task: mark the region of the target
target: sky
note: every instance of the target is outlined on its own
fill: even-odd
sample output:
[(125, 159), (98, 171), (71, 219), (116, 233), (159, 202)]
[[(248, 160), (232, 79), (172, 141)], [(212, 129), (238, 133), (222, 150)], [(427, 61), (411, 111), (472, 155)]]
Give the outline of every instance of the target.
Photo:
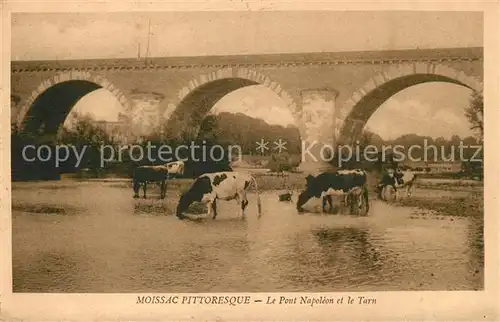
[[(403, 134), (412, 133), (425, 136), (450, 138), (455, 134), (463, 138), (474, 134), (469, 128), (469, 123), (464, 114), (464, 109), (468, 106), (471, 90), (461, 86), (453, 84), (436, 82), (422, 84), (413, 86), (399, 92), (390, 98), (379, 107), (367, 122), (366, 128), (379, 135), (384, 139), (395, 139)], [(388, 119), (395, 122), (388, 124)]]
[(274, 92), (262, 85), (255, 85), (232, 92), (221, 99), (210, 112), (217, 114), (221, 112), (229, 112), (233, 113), (240, 112), (252, 117), (262, 119), (268, 123), (274, 125), (280, 125), (285, 127), (290, 124), (294, 125), (295, 121), (291, 112), (287, 107), (286, 103)]
[[(149, 18), (151, 22), (151, 42), (149, 56), (186, 56), (313, 52), (461, 47), (483, 46), (483, 22), (481, 13), (459, 12), (297, 12), (247, 12), (87, 13), (25, 13), (12, 15), (12, 60), (42, 60), (138, 57), (138, 43), (141, 49), (141, 57), (145, 56)], [(467, 91), (452, 85), (441, 87), (432, 84), (413, 87), (394, 96), (381, 107), (369, 122), (368, 127), (377, 130), (382, 137), (387, 138), (410, 132), (429, 131), (438, 136), (449, 137), (451, 132), (468, 131), (468, 125), (461, 112), (468, 104)], [(226, 96), (215, 108), (219, 111), (230, 109), (251, 115), (265, 117), (270, 109), (279, 109), (281, 105), (271, 94), (246, 88)], [(80, 101), (75, 108), (99, 113), (99, 118), (111, 120), (116, 117), (119, 107), (101, 91), (96, 91)], [(394, 113), (401, 115), (397, 122), (388, 127), (381, 126), (383, 120)], [(416, 113), (429, 118), (424, 126), (407, 118)], [(90, 106), (96, 106), (93, 101), (109, 101), (109, 108), (93, 111)], [(408, 108), (418, 112), (407, 113)], [(281, 121), (287, 123), (285, 116)]]
[(150, 56), (191, 56), (237, 54), (283, 53), (370, 50), (483, 46), (483, 26), (482, 13), (458, 12), (349, 12), (345, 11), (277, 12), (245, 12), (210, 12), (118, 13), (24, 13), (12, 15), (12, 60), (71, 59), (137, 57), (138, 42), (144, 54), (147, 46), (148, 19), (151, 19), (151, 35)]

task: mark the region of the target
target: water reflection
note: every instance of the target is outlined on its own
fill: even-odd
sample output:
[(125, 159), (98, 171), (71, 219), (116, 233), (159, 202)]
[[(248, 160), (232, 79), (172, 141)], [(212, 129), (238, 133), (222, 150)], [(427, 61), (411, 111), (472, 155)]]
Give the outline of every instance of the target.
[(379, 276), (379, 272), (382, 268), (382, 257), (379, 250), (370, 241), (370, 233), (369, 229), (350, 227), (322, 227), (298, 233), (291, 238), (289, 242), (290, 252), (285, 252), (275, 260), (281, 262), (280, 277), (285, 283), (289, 283), (295, 291), (308, 290), (303, 286), (308, 285), (320, 291), (340, 291), (369, 283), (376, 284), (376, 280)]
[(369, 242), (370, 234), (370, 229), (350, 228), (322, 228), (314, 230), (312, 235), (316, 236), (318, 244), (321, 248), (322, 254), (326, 263), (334, 265), (338, 257), (345, 256), (351, 257), (357, 266), (368, 266), (371, 270), (376, 269), (376, 270), (380, 269), (380, 252)]

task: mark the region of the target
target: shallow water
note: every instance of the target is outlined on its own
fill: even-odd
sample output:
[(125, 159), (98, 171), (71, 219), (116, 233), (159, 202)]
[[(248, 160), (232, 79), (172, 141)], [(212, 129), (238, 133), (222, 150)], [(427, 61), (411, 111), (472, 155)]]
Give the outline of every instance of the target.
[[(413, 209), (393, 206), (373, 199), (368, 217), (314, 213), (297, 214), (294, 203), (278, 202), (277, 192), (261, 193), (264, 215), (258, 220), (255, 195), (250, 195), (246, 221), (239, 218), (239, 206), (233, 201), (218, 201), (218, 216), (216, 220), (179, 221), (173, 215), (178, 197), (176, 191), (169, 189), (167, 199), (159, 200), (159, 187), (148, 188), (148, 199), (132, 199), (133, 190), (108, 183), (63, 181), (54, 183), (13, 183), (13, 274), (14, 292), (245, 292), (304, 291), (314, 292), (418, 290), (483, 290), (482, 227), (473, 220), (432, 215)], [(320, 200), (312, 200), (304, 207), (312, 212), (320, 209)]]

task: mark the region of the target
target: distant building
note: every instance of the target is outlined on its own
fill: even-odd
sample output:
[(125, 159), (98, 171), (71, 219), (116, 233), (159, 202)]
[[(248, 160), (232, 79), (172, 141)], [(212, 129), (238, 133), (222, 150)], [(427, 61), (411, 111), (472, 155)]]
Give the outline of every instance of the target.
[(427, 167), (431, 169), (431, 172), (457, 172), (461, 170), (461, 164), (459, 163), (429, 163), (428, 165), (427, 163)]
[(412, 170), (417, 172), (438, 173), (455, 172), (459, 172), (461, 169), (461, 164), (459, 163), (413, 163), (409, 166), (413, 169)]

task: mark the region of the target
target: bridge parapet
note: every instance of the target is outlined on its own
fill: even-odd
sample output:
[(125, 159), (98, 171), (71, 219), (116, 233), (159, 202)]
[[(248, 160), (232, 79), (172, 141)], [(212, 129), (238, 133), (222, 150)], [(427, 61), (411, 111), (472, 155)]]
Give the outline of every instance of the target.
[(301, 66), (319, 67), (333, 65), (380, 64), (384, 65), (417, 62), (447, 63), (463, 61), (467, 62), (483, 60), (483, 47), (478, 47), (466, 48), (422, 49), (382, 51), (355, 51), (351, 52), (323, 53), (276, 54), (254, 55), (211, 56), (201, 57), (160, 57), (145, 59), (124, 58), (118, 59), (99, 59), (52, 61), (12, 61), (11, 66), (12, 73), (42, 72), (78, 70), (96, 71), (129, 70), (183, 69), (224, 68), (232, 67), (243, 68), (281, 67), (285, 68)]

